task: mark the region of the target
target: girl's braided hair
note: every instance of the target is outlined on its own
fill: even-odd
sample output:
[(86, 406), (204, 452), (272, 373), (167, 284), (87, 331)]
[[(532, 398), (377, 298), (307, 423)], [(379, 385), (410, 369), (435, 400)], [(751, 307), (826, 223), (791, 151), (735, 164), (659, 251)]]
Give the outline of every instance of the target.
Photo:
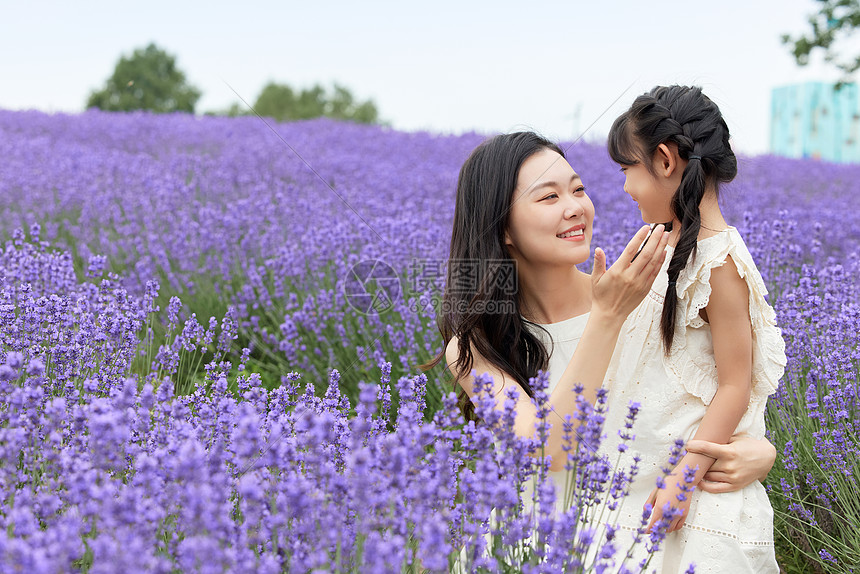
[(700, 205), (708, 184), (712, 184), (717, 192), (720, 183), (731, 181), (737, 175), (737, 161), (729, 142), (729, 130), (718, 107), (697, 87), (675, 86), (660, 86), (636, 98), (630, 109), (615, 120), (608, 137), (608, 150), (612, 159), (623, 166), (641, 163), (655, 176), (653, 158), (659, 144), (676, 143), (679, 157), (688, 161), (679, 186), (672, 197), (671, 204), (674, 215), (681, 225), (680, 236), (668, 268), (669, 282), (661, 316), (661, 331), (665, 354), (670, 352), (674, 336), (677, 301), (676, 282), (680, 272), (696, 254), (697, 240), (701, 225)]

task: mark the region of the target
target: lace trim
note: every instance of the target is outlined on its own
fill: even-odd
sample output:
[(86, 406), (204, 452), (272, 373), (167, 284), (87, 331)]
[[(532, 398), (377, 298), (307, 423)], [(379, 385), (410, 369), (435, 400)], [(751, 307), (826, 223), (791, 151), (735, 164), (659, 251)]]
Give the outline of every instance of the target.
[(662, 304), (663, 306), (665, 300), (665, 296), (658, 293), (652, 289), (651, 291), (650, 289), (648, 294), (650, 298), (658, 303), (662, 308)]
[[(715, 365), (701, 357), (699, 361), (691, 360), (684, 351), (687, 345), (687, 328), (708, 328), (698, 313), (708, 304), (711, 293), (710, 278), (712, 270), (725, 264), (727, 258), (731, 255), (740, 276), (746, 281), (749, 291), (749, 309), (753, 332), (753, 378), (752, 395), (754, 400), (762, 401), (775, 391), (786, 365), (785, 344), (776, 323), (775, 312), (765, 299), (767, 290), (751, 256), (737, 231), (733, 227), (700, 243), (700, 249), (691, 267), (683, 270), (679, 276), (677, 287), (679, 303), (675, 333), (671, 354), (664, 358), (664, 364), (684, 386), (687, 391), (709, 404), (716, 391)], [(698, 350), (686, 349), (695, 354)]]
[[(737, 535), (727, 532), (715, 529), (706, 528), (690, 524), (686, 524), (680, 529), (682, 530), (686, 529), (724, 537), (737, 541), (741, 545), (745, 546), (768, 547), (772, 547), (775, 545), (773, 541), (761, 541), (741, 540)], [(623, 524), (618, 524), (614, 527), (636, 534), (638, 532), (638, 528), (634, 528)]]

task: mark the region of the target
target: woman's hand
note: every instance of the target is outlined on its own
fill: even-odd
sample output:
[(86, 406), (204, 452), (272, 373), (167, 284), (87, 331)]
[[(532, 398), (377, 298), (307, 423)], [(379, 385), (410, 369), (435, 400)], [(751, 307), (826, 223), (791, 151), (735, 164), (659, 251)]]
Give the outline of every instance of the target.
[(772, 444), (765, 439), (758, 440), (743, 436), (733, 437), (728, 444), (719, 444), (701, 440), (690, 440), (686, 446), (687, 451), (705, 455), (716, 460), (698, 484), (703, 491), (714, 493), (722, 493), (740, 490), (757, 480), (764, 480), (775, 462), (776, 450)]
[(661, 267), (666, 255), (665, 248), (668, 243), (669, 233), (664, 231), (664, 225), (659, 224), (637, 255), (637, 251), (648, 236), (649, 226), (643, 226), (630, 241), (616, 262), (607, 271), (605, 252), (599, 248), (595, 250), (594, 266), (591, 277), (592, 283), (592, 312), (602, 312), (623, 319), (638, 306), (649, 290)]

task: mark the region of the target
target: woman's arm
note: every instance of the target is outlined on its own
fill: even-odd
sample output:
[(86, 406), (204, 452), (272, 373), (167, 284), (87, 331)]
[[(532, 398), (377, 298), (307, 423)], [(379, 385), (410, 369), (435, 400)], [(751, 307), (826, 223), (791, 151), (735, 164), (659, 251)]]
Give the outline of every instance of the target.
[(695, 439), (688, 442), (686, 446), (687, 451), (701, 454), (716, 459), (699, 484), (702, 490), (713, 493), (725, 493), (739, 490), (758, 480), (763, 481), (773, 466), (776, 458), (776, 448), (766, 439), (755, 439), (745, 436), (733, 436), (727, 444), (721, 444)]
[[(584, 385), (586, 398), (593, 398), (603, 381), (623, 323), (627, 316), (642, 301), (663, 263), (668, 236), (659, 225), (653, 234), (657, 241), (650, 240), (632, 262), (636, 252), (645, 239), (649, 228), (645, 225), (633, 238), (617, 261), (607, 271), (605, 255), (602, 250), (596, 250), (592, 280), (592, 310), (576, 351), (548, 401), (557, 420), (550, 430), (543, 453), (552, 457), (551, 470), (562, 470), (565, 463), (562, 422), (564, 415), (576, 413), (574, 386), (580, 384)], [(533, 438), (538, 420), (537, 410), (528, 396), (511, 375), (497, 370), (473, 349), (472, 369), (480, 374), (489, 373), (494, 381), (492, 392), (499, 399), (496, 408), (504, 409), (503, 387), (514, 384), (520, 393), (514, 429), (517, 435), (526, 438)], [(458, 358), (458, 341), (454, 337), (446, 348), (446, 361), (452, 370)], [(473, 378), (468, 374), (457, 381), (471, 398), (473, 395)]]

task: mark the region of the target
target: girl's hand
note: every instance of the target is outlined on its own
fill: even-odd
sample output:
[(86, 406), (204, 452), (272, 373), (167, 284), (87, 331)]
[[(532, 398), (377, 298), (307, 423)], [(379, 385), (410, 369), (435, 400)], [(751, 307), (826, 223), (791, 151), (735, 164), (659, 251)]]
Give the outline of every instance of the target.
[(653, 508), (649, 523), (646, 528), (646, 532), (651, 532), (655, 525), (659, 528), (665, 525), (660, 524), (668, 505), (676, 510), (674, 517), (666, 518), (669, 522), (666, 528), (666, 533), (677, 531), (684, 525), (689, 512), (691, 502), (693, 486), (681, 487), (685, 484), (683, 474), (676, 468), (675, 472), (666, 477), (666, 484), (664, 488), (655, 488), (648, 497), (646, 504), (650, 504)]
[(716, 459), (699, 484), (702, 490), (713, 493), (725, 493), (739, 490), (758, 480), (764, 480), (775, 461), (776, 451), (773, 445), (765, 439), (759, 440), (744, 436), (733, 436), (728, 444), (723, 445), (701, 440), (692, 440), (687, 443), (686, 450)]
[(649, 290), (663, 263), (666, 254), (665, 250), (670, 233), (664, 231), (664, 226), (660, 223), (637, 256), (637, 251), (647, 237), (649, 226), (643, 226), (630, 241), (617, 261), (607, 271), (605, 252), (598, 247), (595, 251), (594, 265), (591, 277), (592, 283), (592, 310), (605, 313), (623, 319), (638, 306)]

